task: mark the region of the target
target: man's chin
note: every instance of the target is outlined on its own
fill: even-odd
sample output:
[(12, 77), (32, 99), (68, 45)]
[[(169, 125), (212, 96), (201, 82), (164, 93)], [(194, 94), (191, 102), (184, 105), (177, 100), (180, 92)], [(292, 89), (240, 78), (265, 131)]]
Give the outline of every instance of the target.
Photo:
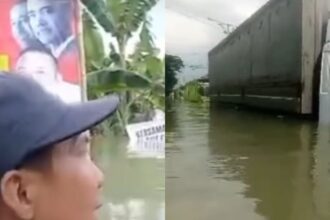
[(21, 47), (28, 47), (30, 45), (30, 41), (29, 40), (26, 36), (25, 38), (20, 38), (20, 40), (18, 42)]
[(43, 36), (45, 37), (40, 37), (40, 34), (38, 38), (40, 42), (46, 46), (51, 45), (52, 45), (52, 39), (49, 37), (47, 37)]

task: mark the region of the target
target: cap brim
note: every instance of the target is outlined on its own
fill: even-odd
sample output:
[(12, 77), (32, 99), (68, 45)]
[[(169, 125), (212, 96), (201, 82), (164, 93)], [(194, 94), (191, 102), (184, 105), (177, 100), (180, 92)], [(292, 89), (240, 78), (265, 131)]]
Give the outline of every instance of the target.
[(115, 113), (118, 107), (119, 103), (119, 97), (115, 95), (111, 95), (101, 99), (86, 102), (72, 105), (68, 105), (62, 119), (58, 122), (58, 126), (54, 130), (40, 147), (55, 144), (86, 131), (102, 122), (110, 116)]

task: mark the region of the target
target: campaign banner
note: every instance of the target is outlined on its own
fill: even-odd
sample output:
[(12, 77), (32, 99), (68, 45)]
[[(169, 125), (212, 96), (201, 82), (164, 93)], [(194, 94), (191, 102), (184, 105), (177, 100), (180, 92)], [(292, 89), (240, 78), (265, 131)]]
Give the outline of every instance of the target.
[(81, 47), (79, 41), (81, 20), (80, 15), (79, 0), (0, 0), (0, 70), (25, 75), (34, 79), (42, 85), (47, 90), (55, 95), (60, 97), (64, 102), (74, 102), (82, 100), (82, 88), (83, 83), (82, 70), (83, 64), (81, 58)]
[(126, 128), (130, 141), (134, 142), (143, 141), (165, 141), (165, 120), (157, 120), (153, 121), (150, 121), (132, 124), (127, 125)]

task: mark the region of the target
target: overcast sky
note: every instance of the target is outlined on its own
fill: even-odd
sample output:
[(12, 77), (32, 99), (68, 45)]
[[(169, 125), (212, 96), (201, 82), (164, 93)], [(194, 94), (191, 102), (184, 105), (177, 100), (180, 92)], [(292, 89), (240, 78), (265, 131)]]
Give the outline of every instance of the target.
[[(165, 49), (165, 0), (159, 0), (156, 6), (150, 11), (148, 16), (151, 20), (151, 31), (154, 38), (155, 45), (160, 49), (160, 56), (164, 57)], [(133, 51), (136, 44), (139, 40), (139, 37), (136, 33), (130, 41), (128, 47), (128, 53), (132, 52)]]
[(255, 11), (268, 1), (266, 0), (166, 0), (166, 51), (170, 53), (186, 53), (205, 52), (209, 50), (225, 37), (222, 31), (222, 29), (213, 22), (208, 21), (207, 18), (211, 18), (225, 23), (232, 24), (237, 26), (255, 12)]
[(166, 31), (165, 35), (166, 49), (166, 53), (177, 55), (181, 57), (185, 65), (185, 66), (181, 73), (177, 76), (179, 80), (179, 84), (183, 84), (191, 80), (198, 78), (207, 74), (207, 55), (208, 51), (218, 44), (221, 40), (225, 38), (226, 34), (223, 33), (223, 29), (217, 24), (208, 20), (209, 18), (228, 24), (237, 26), (247, 19), (249, 17), (269, 0), (166, 0), (166, 9), (165, 13), (166, 21)]

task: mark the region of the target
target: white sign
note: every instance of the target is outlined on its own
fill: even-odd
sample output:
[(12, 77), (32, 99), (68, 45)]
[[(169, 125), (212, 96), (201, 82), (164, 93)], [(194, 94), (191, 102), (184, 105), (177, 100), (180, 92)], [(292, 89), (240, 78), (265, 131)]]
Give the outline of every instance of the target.
[(132, 142), (145, 141), (159, 141), (164, 140), (165, 132), (165, 121), (163, 120), (158, 120), (156, 121), (151, 121), (133, 124), (127, 125), (126, 129), (129, 137)]
[(130, 143), (127, 147), (129, 157), (150, 158), (150, 157), (155, 158), (160, 158), (160, 159), (165, 157), (165, 117), (158, 113), (158, 119), (156, 118), (152, 121), (145, 122), (127, 125), (127, 132), (130, 139)]

